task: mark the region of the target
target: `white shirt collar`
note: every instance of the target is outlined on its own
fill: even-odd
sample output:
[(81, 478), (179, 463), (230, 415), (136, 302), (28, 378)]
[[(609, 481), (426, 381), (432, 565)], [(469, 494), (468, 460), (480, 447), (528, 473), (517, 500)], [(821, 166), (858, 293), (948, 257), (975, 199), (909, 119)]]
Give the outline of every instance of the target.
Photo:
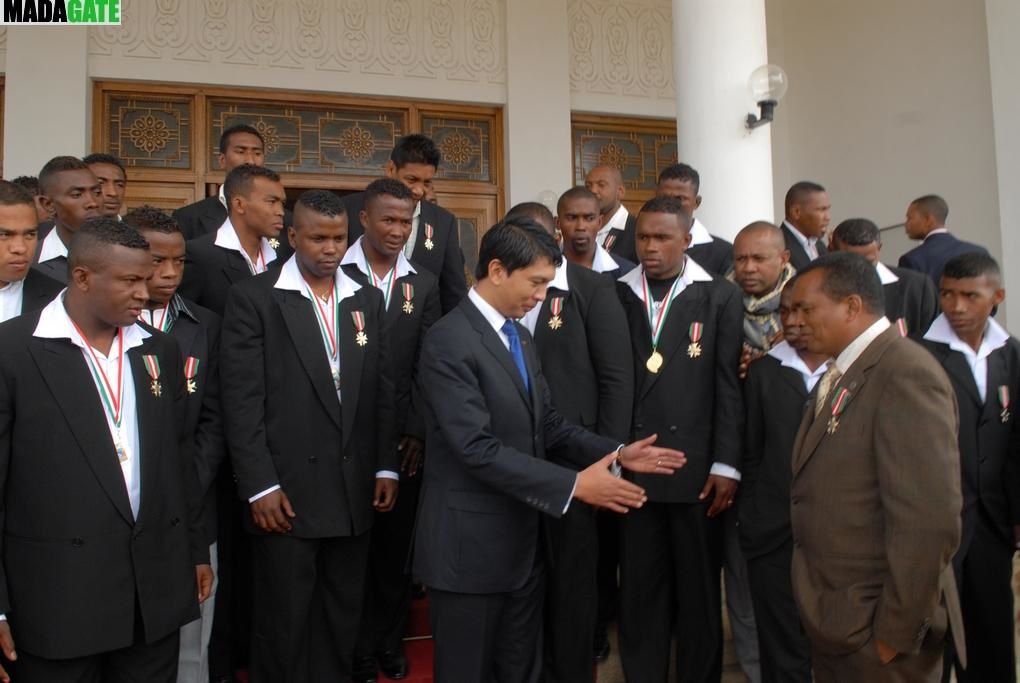
[[(274, 288), (283, 290), (296, 291), (310, 301), (312, 300), (309, 288), (300, 271), (295, 254), (288, 259), (281, 268)], [(337, 286), (338, 297), (337, 302), (341, 301), (354, 295), (362, 286), (345, 274), (339, 267), (333, 276)]]
[(0, 323), (20, 315), (22, 311), (23, 301), (23, 297), (24, 279), (12, 281), (0, 288)]
[[(255, 269), (250, 257), (243, 248), (235, 229), (228, 215), (228, 217), (217, 231), (214, 242), (215, 245), (225, 249), (236, 251), (242, 255), (254, 271)], [(266, 238), (262, 237), (260, 240), (260, 248), (263, 262), (266, 266), (276, 259), (277, 255), (275, 250)]]
[(881, 262), (878, 262), (875, 267), (879, 275), (881, 284), (884, 286), (899, 281), (899, 277), (887, 266)]
[[(674, 288), (672, 298), (676, 298), (687, 286), (696, 282), (711, 282), (713, 277), (690, 257), (690, 256), (686, 256), (686, 265), (680, 278), (680, 285)], [(644, 271), (643, 266), (640, 265), (618, 279), (618, 280), (628, 285), (638, 298), (643, 300), (643, 289)]]
[(813, 371), (809, 369), (797, 351), (784, 340), (769, 350), (767, 354), (780, 361), (781, 365), (797, 371), (801, 374), (805, 382), (806, 389), (810, 392), (829, 366), (832, 360), (825, 361)]
[(610, 231), (614, 229), (625, 230), (629, 215), (629, 212), (622, 203), (610, 219), (597, 233), (596, 240), (601, 245)]
[[(82, 349), (86, 349), (87, 343), (77, 331), (64, 306), (65, 289), (40, 312), (40, 317), (32, 336), (40, 338), (67, 339)], [(133, 324), (123, 328), (124, 332), (124, 350), (140, 346), (151, 334), (137, 324)]]
[(810, 252), (810, 248), (815, 246), (818, 240), (818, 237), (809, 237), (805, 235), (788, 221), (784, 220), (783, 224), (787, 227), (800, 244), (804, 247), (806, 251)]
[(39, 259), (40, 263), (61, 257), (67, 258), (68, 254), (67, 248), (59, 236), (56, 226), (54, 226), (46, 236), (40, 248)]
[(986, 358), (995, 350), (1005, 345), (1009, 339), (1009, 333), (996, 321), (992, 318), (988, 319), (986, 329), (980, 346), (977, 352), (965, 342), (959, 338), (944, 314), (940, 314), (935, 320), (924, 335), (924, 339), (946, 344), (952, 349), (968, 355), (975, 355), (979, 360)]
[(927, 240), (930, 236), (938, 234), (948, 234), (949, 230), (945, 227), (943, 227), (934, 229), (927, 234), (922, 240), (923, 241)]
[(225, 196), (224, 185), (220, 184), (218, 191), (218, 197), (220, 202), (223, 206), (229, 213), (229, 208)]
[(698, 245), (712, 243), (713, 239), (706, 227), (701, 223), (699, 219), (694, 217), (690, 232), (691, 236), (691, 247)]
[[(364, 236), (361, 236), (349, 247), (341, 261), (341, 265), (354, 264), (364, 275), (372, 280), (372, 273), (369, 272), (362, 243)], [(417, 273), (409, 260), (402, 251), (398, 253), (397, 261), (395, 267), (395, 278), (398, 279), (412, 273)]]
[(619, 269), (619, 265), (607, 250), (596, 240), (595, 253), (593, 258), (592, 269), (594, 272), (603, 273)]
[(490, 325), (503, 338), (502, 328), (508, 318), (505, 317), (490, 304), (478, 293), (476, 288), (472, 287), (468, 293), (468, 297)]
[[(569, 292), (569, 285), (567, 272), (568, 266), (568, 261), (564, 257), (560, 264), (556, 269), (554, 278), (549, 284), (549, 288), (554, 288), (565, 292)], [(534, 335), (538, 319), (543, 305), (537, 305), (525, 314), (519, 321)]]
[(852, 365), (868, 347), (873, 341), (890, 327), (891, 323), (886, 317), (882, 316), (848, 345), (835, 359), (835, 363), (841, 374), (845, 375)]

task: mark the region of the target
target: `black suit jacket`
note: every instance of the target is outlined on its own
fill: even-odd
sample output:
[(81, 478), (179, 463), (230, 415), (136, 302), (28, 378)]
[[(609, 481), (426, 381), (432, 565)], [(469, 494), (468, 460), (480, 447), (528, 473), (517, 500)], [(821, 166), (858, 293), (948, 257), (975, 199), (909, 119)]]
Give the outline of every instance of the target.
[[(464, 260), (459, 241), (459, 232), (455, 215), (432, 202), (422, 201), (418, 229), (410, 260), (432, 272), (438, 278), (441, 307), (444, 314), (453, 309), (468, 294), (464, 268)], [(349, 221), (349, 243), (351, 244), (365, 232), (360, 219), (360, 213), (364, 208), (364, 192), (343, 197)], [(426, 247), (426, 224), (433, 227), (432, 250)]]
[[(186, 239), (191, 240), (216, 231), (223, 224), (227, 217), (227, 210), (220, 201), (218, 196), (211, 196), (175, 210), (173, 215)], [(286, 231), (292, 224), (292, 214), (291, 210), (285, 210), (284, 219), (284, 228), (280, 237), (281, 242), (286, 241)]]
[(960, 254), (977, 252), (987, 254), (987, 249), (982, 246), (961, 240), (950, 233), (939, 233), (928, 236), (921, 244), (900, 257), (898, 266), (927, 274), (938, 288), (942, 271), (947, 261)]
[(637, 218), (636, 214), (628, 213), (628, 217), (623, 231), (617, 228), (611, 229), (607, 235), (605, 242), (608, 242), (608, 246), (603, 245), (614, 257), (618, 256), (623, 258), (627, 262), (634, 264), (638, 262), (636, 251), (636, 222)]
[(36, 311), (44, 307), (49, 303), (64, 289), (66, 285), (45, 275), (41, 271), (30, 268), (24, 280), (21, 313), (24, 314)]
[(907, 326), (907, 334), (924, 333), (939, 314), (938, 297), (936, 289), (931, 280), (923, 274), (904, 268), (890, 268), (900, 280), (883, 286), (886, 315), (893, 323), (902, 318)]
[(738, 506), (740, 540), (748, 560), (770, 552), (791, 541), (790, 497), (793, 445), (805, 408), (808, 395), (802, 374), (793, 368), (784, 367), (778, 359), (767, 355), (750, 365), (744, 389), (746, 416), (746, 444)]
[(711, 243), (700, 244), (688, 248), (687, 253), (691, 258), (711, 274), (725, 277), (733, 269), (733, 244), (713, 235)]
[(31, 269), (52, 280), (62, 283), (66, 286), (68, 279), (68, 260), (66, 256), (61, 256), (42, 262), (38, 262), (39, 252), (38, 249), (32, 264)]
[[(421, 399), (415, 380), (417, 375), (422, 345), (426, 331), (441, 317), (438, 282), (434, 275), (423, 268), (416, 266), (416, 271), (398, 279), (395, 284), (390, 303), (384, 314), (384, 325), (389, 351), (390, 366), (395, 388), (395, 427), (397, 436), (409, 435), (424, 441), (425, 437), (424, 417), (420, 403)], [(373, 287), (369, 279), (356, 265), (348, 264), (343, 267), (345, 273), (363, 287)], [(402, 289), (405, 283), (413, 288), (409, 314), (405, 308), (406, 300)]]
[[(427, 586), (446, 591), (481, 594), (513, 591), (526, 583), (535, 565), (543, 514), (560, 517), (577, 480), (574, 468), (587, 466), (619, 445), (615, 440), (600, 437), (568, 422), (555, 410), (528, 330), (518, 325), (531, 389), (527, 390), (509, 351), (475, 305), (467, 299), (430, 329), (423, 348), (420, 381), (426, 400), (426, 466), (416, 534), (414, 572)], [(562, 467), (546, 460), (546, 450), (563, 447), (573, 455), (573, 468)]]
[[(790, 262), (797, 271), (801, 270), (811, 263), (812, 260), (801, 244), (788, 226), (784, 222), (780, 224), (783, 234), (786, 248), (790, 253)], [(820, 239), (815, 243), (819, 256), (827, 254), (827, 249), (822, 239)]]
[[(252, 277), (251, 271), (245, 258), (236, 251), (220, 247), (215, 244), (216, 231), (187, 242), (187, 261), (182, 282), (178, 291), (182, 296), (220, 315), (224, 313), (229, 291), (232, 285)], [(277, 249), (277, 258), (269, 264), (269, 272), (275, 272), (293, 253), (285, 234), (281, 233), (280, 245)]]
[[(221, 336), (220, 369), (224, 430), (242, 501), (279, 484), (296, 512), (290, 536), (316, 538), (359, 535), (369, 531), (374, 517), (372, 503), (377, 470), (400, 471), (393, 426), (393, 387), (387, 335), (383, 334), (383, 298), (376, 288), (362, 287), (341, 302), (339, 331), (342, 402), (338, 398), (312, 303), (298, 292), (274, 288), (281, 271), (274, 270), (240, 282), (230, 292)], [(362, 312), (368, 344), (358, 346), (352, 312)], [(257, 532), (248, 515), (244, 521), (250, 531)]]
[(1013, 546), (1014, 511), (1020, 511), (1020, 489), (1008, 479), (1020, 456), (1020, 429), (1015, 405), (1010, 406), (1006, 421), (1002, 420), (998, 391), (1000, 386), (1008, 387), (1011, 405), (1020, 395), (1020, 342), (1011, 337), (1009, 342), (989, 355), (986, 394), (985, 400), (981, 401), (970, 367), (965, 357), (945, 344), (923, 339), (918, 339), (936, 358), (947, 372), (956, 393), (959, 413), (959, 449), (962, 462), (963, 522), (960, 549), (964, 553), (973, 536), (978, 514), (986, 514), (1004, 543)]
[[(656, 445), (685, 451), (687, 465), (672, 475), (635, 475), (634, 480), (646, 490), (649, 500), (657, 502), (696, 503), (714, 462), (740, 469), (744, 417), (738, 369), (742, 341), (743, 307), (740, 291), (732, 284), (714, 275), (711, 282), (693, 282), (675, 298), (665, 320), (658, 348), (665, 360), (658, 374), (651, 374), (645, 367), (652, 348), (651, 331), (644, 304), (625, 282), (617, 282), (618, 293), (624, 305), (634, 351), (635, 387), (632, 440), (658, 434)], [(689, 327), (694, 322), (702, 322), (701, 355), (693, 358), (689, 356)]]
[[(179, 429), (184, 389), (177, 343), (157, 332), (126, 354), (133, 375), (140, 446), (140, 507), (135, 520), (99, 397), (80, 348), (68, 340), (33, 337), (41, 313), (35, 311), (0, 325), (0, 511), (3, 533), (3, 562), (0, 571), (0, 612), (7, 613), (18, 648), (48, 659), (75, 658), (123, 648), (136, 642), (136, 612), (141, 615), (143, 639), (151, 644), (199, 616), (194, 565), (208, 562), (208, 549), (202, 538), (197, 484), (185, 434)], [(163, 394), (153, 396), (143, 355), (155, 355), (160, 363)]]
[[(604, 276), (567, 261), (567, 292), (550, 286), (537, 318), (534, 339), (545, 377), (549, 385), (553, 408), (568, 421), (622, 443), (628, 438), (633, 404), (633, 363), (626, 319), (613, 282)], [(551, 309), (556, 299), (562, 299), (558, 326), (550, 327)], [(558, 454), (550, 452), (551, 456), (558, 460)]]

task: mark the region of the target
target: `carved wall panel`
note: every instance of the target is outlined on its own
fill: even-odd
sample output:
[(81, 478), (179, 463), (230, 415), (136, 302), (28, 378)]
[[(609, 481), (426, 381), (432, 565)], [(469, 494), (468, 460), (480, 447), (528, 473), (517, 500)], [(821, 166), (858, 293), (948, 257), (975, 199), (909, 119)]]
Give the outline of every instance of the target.
[(192, 154), (191, 129), (193, 117), (193, 99), (185, 97), (118, 95), (107, 95), (106, 122), (109, 152), (121, 158), (126, 165), (136, 167), (184, 169), (192, 169)]
[(121, 27), (95, 27), (90, 34), (90, 54), (149, 62), (153, 60), (247, 67), (254, 69), (303, 70), (487, 83), (505, 83), (504, 0), (150, 0), (124, 4)]
[(670, 0), (568, 0), (570, 35), (570, 75), (572, 92), (579, 93), (672, 100), (675, 96), (675, 80), (673, 71), (672, 14)]
[(643, 197), (648, 199), (655, 190), (658, 174), (664, 167), (677, 162), (676, 126), (672, 120), (655, 121), (646, 119), (632, 119), (575, 115), (572, 122), (573, 161), (575, 183), (581, 186), (588, 171), (597, 165), (611, 165), (620, 168), (628, 192), (637, 192), (634, 198)]

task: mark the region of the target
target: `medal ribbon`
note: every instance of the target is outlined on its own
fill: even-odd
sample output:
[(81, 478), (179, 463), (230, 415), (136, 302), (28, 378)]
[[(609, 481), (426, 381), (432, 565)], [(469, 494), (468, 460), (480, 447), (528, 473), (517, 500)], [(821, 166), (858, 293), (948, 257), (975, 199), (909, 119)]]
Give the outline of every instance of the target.
[(364, 314), (359, 310), (352, 312), (352, 317), (354, 325), (355, 325), (356, 331), (360, 333), (364, 331), (365, 324)]
[(389, 271), (387, 275), (381, 278), (377, 278), (366, 257), (365, 258), (365, 265), (370, 275), (373, 285), (382, 291), (384, 295), (384, 300), (385, 308), (388, 309), (389, 304), (395, 284), (396, 276), (395, 278), (396, 265)]
[(831, 400), (831, 414), (833, 418), (838, 418), (842, 412), (844, 408), (850, 393), (846, 388), (842, 388), (838, 394)]
[(897, 327), (901, 337), (908, 337), (908, 331), (907, 324), (905, 318), (900, 318), (896, 320)]
[(563, 297), (554, 297), (551, 303), (550, 309), (553, 316), (559, 316), (562, 308)]
[(193, 379), (197, 376), (200, 362), (200, 359), (189, 355), (185, 363), (184, 370), (185, 377), (189, 380)]
[(652, 344), (653, 350), (657, 348), (659, 339), (661, 335), (664, 321), (672, 303), (674, 292), (682, 276), (682, 271), (673, 282), (665, 298), (660, 306), (658, 316), (654, 315), (654, 302), (649, 293), (647, 277), (643, 276), (642, 280), (643, 292), (643, 297), (652, 333)]
[(118, 328), (117, 338), (118, 342), (117, 389), (116, 394), (90, 343), (79, 326), (72, 321), (73, 325), (85, 344), (87, 353), (86, 361), (95, 382), (98, 387), (104, 410), (119, 433), (121, 422), (121, 399), (123, 395), (123, 365), (124, 357), (123, 328)]
[(158, 358), (154, 355), (143, 355), (143, 361), (147, 371), (153, 381), (159, 380), (160, 372), (160, 366)]
[(689, 336), (692, 343), (696, 343), (700, 341), (702, 334), (703, 327), (702, 323), (698, 322), (693, 322), (689, 327)]
[(425, 229), (426, 239), (431, 240), (433, 236), (433, 228), (430, 223), (425, 223)]
[(164, 307), (162, 309), (162, 313), (158, 323), (156, 322), (154, 310), (150, 309), (142, 313), (148, 312), (149, 322), (150, 326), (151, 326), (162, 332), (168, 332), (170, 325), (167, 323), (171, 322), (168, 315), (169, 303)]
[[(338, 350), (336, 336), (337, 322), (339, 318), (339, 300), (336, 281), (334, 277), (334, 282), (328, 298), (325, 302), (313, 292), (306, 282), (302, 280), (307, 292), (314, 304), (313, 308), (327, 352), (331, 359), (336, 359)], [(332, 315), (329, 315), (326, 306), (332, 308)]]
[(1010, 403), (1009, 387), (1006, 385), (1001, 385), (998, 389), (998, 395), (1000, 403), (1004, 412), (1008, 410)]
[(414, 294), (414, 289), (412, 284), (408, 283), (402, 283), (402, 291), (405, 301), (409, 302), (412, 301)]

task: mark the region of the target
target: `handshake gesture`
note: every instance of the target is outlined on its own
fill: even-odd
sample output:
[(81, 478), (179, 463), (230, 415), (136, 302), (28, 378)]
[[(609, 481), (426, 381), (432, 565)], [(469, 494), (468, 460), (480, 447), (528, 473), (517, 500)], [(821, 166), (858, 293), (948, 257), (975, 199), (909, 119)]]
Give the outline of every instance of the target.
[(627, 445), (617, 452), (611, 453), (579, 473), (577, 477), (574, 498), (594, 506), (606, 508), (618, 513), (626, 513), (629, 508), (640, 508), (647, 500), (644, 489), (613, 474), (610, 469), (614, 462), (626, 469), (639, 473), (668, 475), (687, 464), (684, 453), (671, 449), (652, 446), (658, 437), (653, 435)]

